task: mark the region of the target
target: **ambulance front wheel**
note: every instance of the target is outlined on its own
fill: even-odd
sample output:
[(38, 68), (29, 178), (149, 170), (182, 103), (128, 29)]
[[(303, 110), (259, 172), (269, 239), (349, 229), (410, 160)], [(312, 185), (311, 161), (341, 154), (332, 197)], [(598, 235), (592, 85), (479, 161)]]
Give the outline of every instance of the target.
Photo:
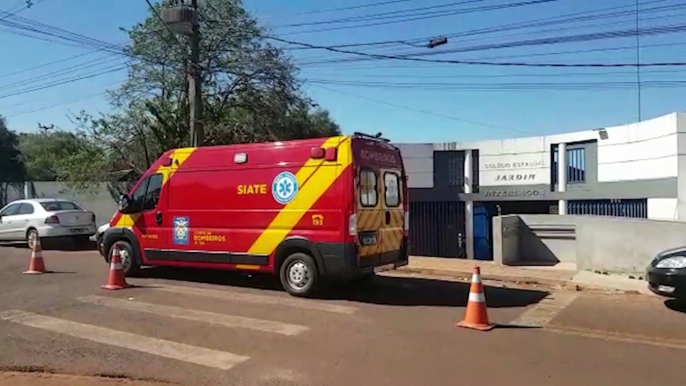
[(280, 271), (280, 281), (285, 290), (290, 294), (296, 296), (306, 296), (311, 295), (315, 292), (319, 277), (317, 268), (313, 258), (307, 254), (298, 252), (288, 256), (281, 266)]
[(111, 261), (112, 256), (113, 252), (115, 246), (117, 246), (120, 252), (120, 256), (125, 276), (130, 277), (138, 275), (140, 271), (141, 267), (140, 263), (137, 258), (134, 251), (133, 247), (128, 241), (120, 240), (112, 244), (109, 251), (108, 258), (108, 262)]

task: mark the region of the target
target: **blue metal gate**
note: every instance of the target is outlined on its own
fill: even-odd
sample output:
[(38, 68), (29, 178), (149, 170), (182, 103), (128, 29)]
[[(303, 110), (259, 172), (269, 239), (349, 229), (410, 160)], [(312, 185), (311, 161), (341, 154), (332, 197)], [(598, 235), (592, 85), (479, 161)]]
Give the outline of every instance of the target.
[(620, 217), (647, 218), (647, 199), (611, 199), (609, 200), (589, 200), (569, 201), (567, 207), (568, 214), (573, 215), (584, 215), (607, 216)]
[(477, 260), (492, 260), (491, 247), (491, 217), (488, 212), (486, 207), (478, 204), (474, 206), (473, 213), (473, 229), (474, 251), (474, 258)]

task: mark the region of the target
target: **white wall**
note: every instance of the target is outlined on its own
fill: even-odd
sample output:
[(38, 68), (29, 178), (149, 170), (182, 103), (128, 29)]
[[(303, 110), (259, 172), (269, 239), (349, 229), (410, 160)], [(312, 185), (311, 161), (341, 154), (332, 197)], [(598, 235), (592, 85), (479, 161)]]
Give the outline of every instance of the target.
[(648, 207), (648, 219), (655, 220), (678, 220), (678, 198), (649, 198), (647, 203)]
[(676, 113), (634, 124), (607, 128), (608, 139), (598, 141), (598, 182), (636, 180), (675, 177), (678, 175), (677, 117)]
[[(481, 186), (523, 185), (550, 184), (550, 150), (552, 144), (597, 140), (598, 150), (598, 182), (641, 180), (676, 177), (680, 169), (683, 176), (678, 183), (681, 200), (678, 206), (683, 215), (678, 217), (686, 220), (686, 113), (673, 113), (657, 118), (633, 124), (605, 128), (607, 139), (602, 139), (598, 130), (589, 130), (545, 136), (475, 142), (459, 142), (428, 144), (399, 144), (407, 168), (410, 188), (433, 188), (433, 151), (441, 151), (479, 149), (479, 180)], [(656, 216), (663, 216), (666, 212), (656, 208)]]
[[(673, 113), (664, 116), (634, 124), (605, 128), (609, 138), (602, 140), (598, 130), (590, 130), (546, 136), (488, 141), (465, 143), (441, 143), (432, 145), (436, 151), (450, 150), (479, 149), (480, 167), (480, 186), (550, 184), (550, 150), (552, 144), (597, 140), (598, 148), (598, 182), (625, 181), (674, 177), (678, 176), (678, 137), (683, 136), (683, 153), (686, 154), (686, 114)], [(682, 118), (679, 122), (683, 127), (682, 134), (677, 133), (677, 116)], [(686, 156), (681, 162), (686, 166)]]
[(399, 148), (401, 152), (408, 177), (408, 188), (433, 188), (433, 144), (396, 144)]

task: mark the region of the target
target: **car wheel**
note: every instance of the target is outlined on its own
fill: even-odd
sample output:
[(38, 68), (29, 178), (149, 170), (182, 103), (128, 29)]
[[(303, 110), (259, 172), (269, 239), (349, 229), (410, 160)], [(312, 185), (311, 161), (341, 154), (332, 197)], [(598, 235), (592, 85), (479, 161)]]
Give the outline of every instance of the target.
[(110, 247), (108, 255), (108, 262), (110, 262), (112, 257), (113, 251), (115, 246), (119, 248), (122, 266), (124, 270), (125, 276), (130, 277), (136, 276), (140, 271), (141, 266), (140, 262), (136, 256), (135, 252), (132, 245), (127, 241), (121, 240), (117, 241)]
[(36, 229), (29, 229), (26, 236), (27, 243), (29, 248), (33, 249), (35, 245), (37, 240), (39, 239), (39, 235)]
[(298, 252), (288, 256), (281, 266), (280, 273), (280, 280), (283, 287), (289, 294), (296, 296), (309, 296), (315, 293), (318, 283), (319, 276), (317, 268), (313, 258), (307, 254)]

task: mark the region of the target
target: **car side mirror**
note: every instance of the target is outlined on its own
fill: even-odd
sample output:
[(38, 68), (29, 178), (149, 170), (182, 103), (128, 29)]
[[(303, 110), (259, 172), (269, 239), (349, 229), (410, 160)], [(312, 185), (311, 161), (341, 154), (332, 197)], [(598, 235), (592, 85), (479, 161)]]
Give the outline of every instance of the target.
[(130, 209), (130, 197), (126, 194), (122, 194), (119, 199), (119, 211), (124, 214), (127, 214), (129, 209)]

